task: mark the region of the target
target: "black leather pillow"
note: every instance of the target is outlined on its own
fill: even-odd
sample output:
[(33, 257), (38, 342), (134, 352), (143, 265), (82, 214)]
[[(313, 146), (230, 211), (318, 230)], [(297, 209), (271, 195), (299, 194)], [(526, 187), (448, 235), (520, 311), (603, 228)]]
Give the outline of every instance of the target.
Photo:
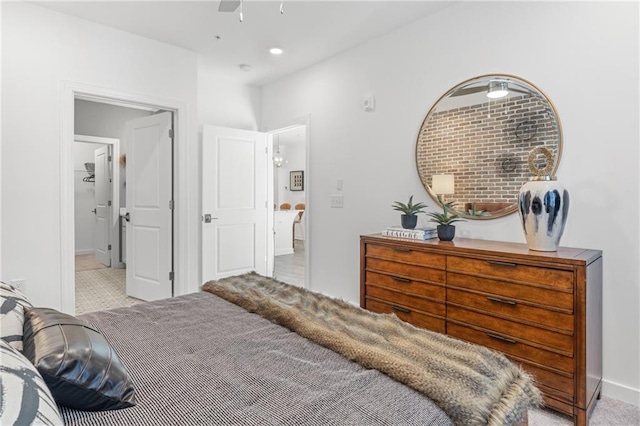
[(24, 322), (24, 354), (35, 366), (43, 377), (57, 403), (76, 409), (90, 411), (99, 411), (125, 408), (135, 405), (135, 392), (126, 369), (119, 359), (115, 351), (100, 332), (93, 327), (75, 317), (47, 308), (26, 308)]

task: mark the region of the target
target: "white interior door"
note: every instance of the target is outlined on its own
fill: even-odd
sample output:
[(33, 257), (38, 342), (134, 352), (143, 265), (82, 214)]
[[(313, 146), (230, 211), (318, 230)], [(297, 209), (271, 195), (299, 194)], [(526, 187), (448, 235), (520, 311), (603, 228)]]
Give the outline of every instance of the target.
[(94, 247), (95, 259), (106, 266), (111, 266), (110, 239), (110, 228), (111, 206), (110, 196), (111, 192), (111, 186), (109, 156), (110, 146), (104, 146), (94, 150), (94, 160), (95, 168), (94, 179), (95, 199), (96, 205), (94, 211), (95, 216), (94, 233)]
[(263, 275), (267, 275), (267, 230), (272, 231), (267, 225), (267, 191), (268, 187), (267, 174), (268, 155), (267, 150), (267, 135), (263, 133), (204, 125), (203, 129), (202, 150), (202, 196), (203, 216), (202, 239), (202, 282), (253, 271)]
[(127, 267), (126, 280), (127, 295), (144, 300), (155, 300), (172, 296), (172, 216), (172, 138), (170, 134), (172, 127), (172, 113), (166, 112), (126, 122), (126, 206), (128, 215), (126, 245)]

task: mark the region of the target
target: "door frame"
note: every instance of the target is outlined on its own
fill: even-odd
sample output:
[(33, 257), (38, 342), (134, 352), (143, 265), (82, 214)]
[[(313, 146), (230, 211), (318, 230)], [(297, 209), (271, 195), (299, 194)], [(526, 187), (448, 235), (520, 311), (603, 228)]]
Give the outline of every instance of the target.
[[(120, 175), (117, 166), (120, 153), (120, 140), (118, 139), (92, 136), (76, 134), (74, 136), (74, 143), (87, 143), (107, 145), (111, 145), (111, 157), (112, 155), (111, 168), (112, 179), (111, 186), (111, 197), (112, 203), (110, 211), (109, 224), (110, 222), (109, 231), (112, 248), (110, 255), (112, 268), (123, 268), (124, 264), (120, 261), (119, 226), (120, 228), (119, 211), (114, 211), (116, 204), (119, 205), (120, 195), (119, 187), (120, 183)], [(74, 239), (74, 255), (75, 253), (75, 237)]]
[[(305, 169), (304, 178), (305, 202), (305, 288), (310, 289), (312, 288), (310, 279), (311, 275), (311, 269), (310, 258), (311, 248), (307, 241), (311, 241), (312, 235), (312, 216), (310, 213), (311, 202), (309, 181), (311, 173), (310, 161), (311, 115), (307, 115), (286, 122), (280, 126), (268, 126), (271, 130), (264, 131), (268, 137), (268, 156), (271, 160), (273, 156), (273, 136), (275, 134), (303, 126), (305, 126)], [(269, 276), (273, 276), (274, 270), (275, 251), (273, 234), (269, 236), (267, 248), (267, 272)], [(274, 194), (273, 167), (269, 167), (267, 179), (268, 183), (267, 193), (267, 198), (268, 206), (273, 206), (274, 202)], [(268, 215), (267, 219), (273, 231), (274, 217), (274, 213), (273, 209), (267, 208)]]
[(188, 153), (188, 116), (187, 105), (180, 101), (98, 87), (75, 82), (63, 81), (60, 87), (61, 116), (60, 121), (60, 239), (60, 301), (61, 311), (70, 314), (75, 314), (75, 273), (74, 260), (75, 238), (74, 219), (73, 166), (74, 120), (75, 99), (80, 99), (109, 104), (151, 110), (165, 110), (174, 112), (174, 143), (172, 172), (174, 176), (174, 199), (176, 203), (173, 234), (174, 238), (173, 250), (174, 268), (174, 290), (176, 295), (183, 294), (189, 291), (187, 266), (188, 258), (188, 224), (186, 219), (188, 215), (188, 169), (187, 165)]

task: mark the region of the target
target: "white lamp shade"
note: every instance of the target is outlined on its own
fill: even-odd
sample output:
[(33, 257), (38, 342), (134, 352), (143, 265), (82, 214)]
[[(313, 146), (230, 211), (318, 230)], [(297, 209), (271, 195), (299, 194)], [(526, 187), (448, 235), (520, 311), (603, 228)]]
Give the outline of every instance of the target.
[(454, 186), (455, 182), (454, 175), (432, 175), (432, 182), (431, 189), (436, 195), (453, 194), (455, 193)]

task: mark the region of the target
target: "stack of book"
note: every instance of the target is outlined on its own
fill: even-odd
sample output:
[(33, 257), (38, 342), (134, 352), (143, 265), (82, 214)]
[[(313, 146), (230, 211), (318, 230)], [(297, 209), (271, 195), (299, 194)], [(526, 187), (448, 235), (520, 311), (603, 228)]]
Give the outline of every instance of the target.
[(416, 240), (426, 240), (438, 237), (436, 228), (425, 228), (405, 229), (399, 226), (392, 226), (387, 228), (381, 233), (384, 235), (389, 237), (409, 239)]

